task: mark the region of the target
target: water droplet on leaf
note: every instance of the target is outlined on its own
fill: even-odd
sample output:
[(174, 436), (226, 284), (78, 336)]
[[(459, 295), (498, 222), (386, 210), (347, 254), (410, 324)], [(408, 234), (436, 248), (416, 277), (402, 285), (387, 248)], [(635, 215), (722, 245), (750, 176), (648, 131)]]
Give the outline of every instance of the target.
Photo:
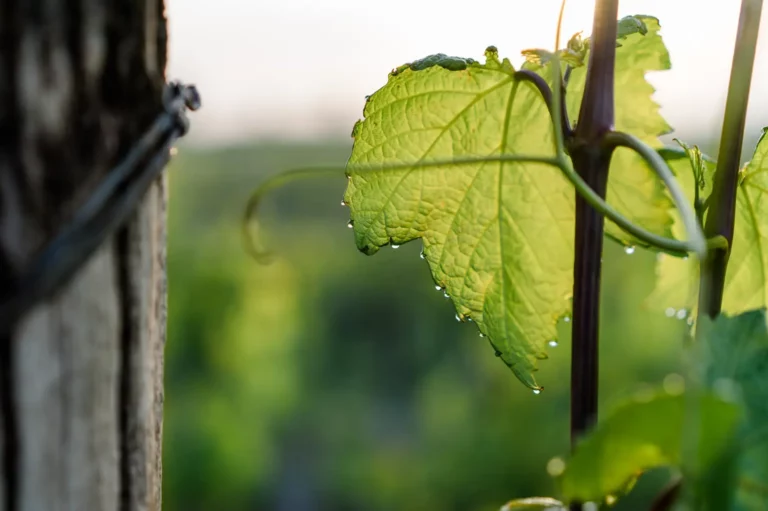
[(677, 319), (682, 320), (686, 318), (687, 314), (687, 310), (685, 309), (681, 309), (677, 311), (676, 315)]
[(460, 315), (458, 314), (456, 314), (455, 317), (456, 321), (459, 322), (463, 322), (463, 321)]
[(565, 316), (563, 319), (564, 322), (569, 323), (571, 320), (570, 316)]
[(444, 291), (444, 298), (450, 298), (450, 296), (447, 291)]
[(342, 207), (347, 206), (347, 205), (346, 201), (342, 200), (341, 200), (340, 204)]
[(352, 229), (354, 227), (353, 222), (351, 219), (347, 225), (348, 228)]
[(558, 341), (554, 340), (550, 340), (548, 343), (549, 346), (552, 347), (557, 347), (558, 345)]
[(538, 395), (541, 393), (541, 389), (533, 389), (533, 394)]
[(423, 251), (421, 251), (420, 253), (420, 257), (423, 261), (426, 257)]
[(436, 285), (435, 288), (438, 291), (442, 291), (443, 289), (440, 285)]
[(482, 331), (480, 334), (479, 332), (479, 337), (484, 338), (486, 337), (484, 333), (483, 335)]
[(668, 307), (665, 311), (665, 315), (670, 318), (674, 316), (676, 311), (675, 310), (673, 307)]
[(392, 249), (396, 249), (400, 248), (400, 245), (396, 244), (392, 244), (391, 247)]
[(634, 246), (626, 246), (624, 250), (626, 254), (630, 255), (634, 253), (636, 249), (635, 248)]
[(692, 315), (686, 320), (687, 325), (692, 326), (694, 323), (694, 319)]

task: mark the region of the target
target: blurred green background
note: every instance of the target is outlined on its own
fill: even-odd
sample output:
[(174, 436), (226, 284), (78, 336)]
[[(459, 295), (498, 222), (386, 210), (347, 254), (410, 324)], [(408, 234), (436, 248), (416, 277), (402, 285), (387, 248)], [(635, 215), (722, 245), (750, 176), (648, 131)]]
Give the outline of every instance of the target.
[[(570, 333), (562, 323), (560, 343), (542, 363), (537, 377), (546, 390), (537, 396), (517, 381), (471, 324), (457, 324), (451, 304), (434, 287), (426, 263), (419, 258), (419, 240), (368, 258), (355, 249), (346, 208), (339, 206), (346, 182), (340, 166), (339, 178), (315, 178), (293, 183), (269, 195), (260, 211), (268, 242), (279, 256), (273, 264), (261, 267), (244, 252), (240, 231), (243, 211), (251, 191), (270, 174), (296, 166), (345, 164), (351, 144), (332, 142), (313, 144), (264, 143), (204, 150), (183, 147), (170, 169), (169, 296), (164, 447), (164, 507), (168, 510), (354, 511), (358, 510), (491, 511), (515, 497), (558, 494), (545, 466), (552, 457), (568, 455)], [(606, 242), (601, 357), (601, 407), (603, 411), (643, 385), (659, 385), (669, 373), (681, 373), (681, 345), (685, 323), (646, 308), (643, 302), (654, 284), (654, 255), (640, 250), (629, 256), (613, 242)], [(666, 473), (658, 472), (642, 479), (633, 496), (616, 509), (634, 509), (665, 481)]]

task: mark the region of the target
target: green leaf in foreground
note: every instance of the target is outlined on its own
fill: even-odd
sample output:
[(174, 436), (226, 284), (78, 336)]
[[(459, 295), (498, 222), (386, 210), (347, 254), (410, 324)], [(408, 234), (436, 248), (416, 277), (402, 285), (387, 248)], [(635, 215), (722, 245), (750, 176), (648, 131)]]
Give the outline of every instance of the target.
[[(737, 198), (734, 237), (727, 268), (722, 308), (723, 312), (733, 315), (750, 310), (768, 306), (768, 130), (764, 130), (752, 159), (741, 171)], [(698, 293), (698, 265), (693, 259), (685, 260), (663, 255), (657, 266), (657, 285), (647, 303), (665, 309), (680, 309), (691, 303)], [(688, 191), (692, 202), (695, 181), (684, 174), (678, 174), (678, 178)], [(672, 233), (681, 240), (684, 234), (678, 216)], [(710, 162), (707, 166), (709, 176), (713, 172), (714, 164)], [(710, 185), (706, 185), (703, 193), (708, 193)]]
[[(565, 502), (582, 501), (600, 501), (607, 496), (623, 493), (629, 484), (639, 473), (655, 467), (681, 464), (684, 438), (692, 433), (685, 413), (693, 398), (685, 395), (672, 395), (660, 393), (647, 399), (630, 402), (618, 408), (578, 445), (562, 476), (561, 486)], [(707, 466), (717, 459), (728, 445), (740, 418), (740, 410), (738, 406), (710, 394), (703, 394), (698, 403), (698, 436), (697, 463), (701, 466)]]
[(746, 410), (746, 422), (741, 432), (740, 456), (738, 464), (736, 501), (737, 509), (752, 510), (764, 509), (764, 505), (768, 500), (768, 389), (768, 321), (765, 308), (731, 317), (721, 315), (706, 333), (707, 357), (705, 375), (707, 384), (715, 389), (721, 388), (738, 392)]
[[(371, 255), (387, 244), (396, 245), (420, 238), (436, 285), (452, 298), (460, 319), (472, 319), (496, 349), (499, 356), (527, 386), (539, 388), (533, 376), (538, 360), (547, 358), (546, 345), (556, 339), (556, 321), (569, 313), (572, 288), (574, 190), (557, 168), (538, 163), (495, 162), (427, 168), (419, 167), (420, 163), (457, 158), (509, 155), (553, 156), (553, 131), (549, 112), (537, 89), (529, 82), (519, 80), (509, 60), (500, 60), (494, 47), (486, 51), (486, 64), (439, 54), (396, 69), (385, 86), (370, 97), (364, 111), (365, 118), (353, 130), (354, 145), (348, 168), (349, 184), (344, 201), (349, 205), (357, 247)], [(616, 81), (628, 91), (616, 96), (617, 126), (645, 140), (652, 140), (669, 129), (649, 97), (653, 90), (643, 77), (649, 69), (663, 69), (668, 57), (655, 26), (649, 25), (648, 35), (629, 34), (617, 50)], [(625, 214), (653, 232), (667, 232), (669, 203), (646, 167), (622, 158), (619, 150), (608, 197)], [(580, 68), (573, 71), (568, 97), (580, 96), (584, 79)], [(414, 164), (406, 170), (369, 171), (360, 167), (395, 164)], [(618, 230), (614, 236), (628, 244), (633, 241)]]

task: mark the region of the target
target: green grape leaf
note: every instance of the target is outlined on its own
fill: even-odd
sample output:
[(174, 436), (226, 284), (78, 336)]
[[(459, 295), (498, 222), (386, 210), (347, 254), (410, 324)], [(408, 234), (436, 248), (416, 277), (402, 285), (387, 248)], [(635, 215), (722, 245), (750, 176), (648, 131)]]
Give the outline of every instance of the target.
[[(651, 98), (656, 89), (644, 78), (647, 72), (668, 70), (671, 66), (669, 54), (659, 33), (661, 29), (658, 19), (639, 15), (623, 18), (626, 29), (622, 35), (621, 46), (616, 51), (615, 74), (615, 129), (633, 134), (652, 147), (663, 148), (659, 137), (670, 132), (671, 128), (659, 112), (659, 105)], [(610, 169), (607, 198), (620, 213), (653, 232), (663, 235), (671, 235), (672, 218), (669, 213), (674, 208), (663, 185), (650, 168), (636, 153), (622, 148), (614, 153)], [(573, 69), (567, 86), (566, 105), (570, 118), (577, 119), (586, 82), (587, 66)], [(606, 234), (624, 244), (647, 245), (629, 236), (609, 219), (606, 223)], [(544, 76), (549, 75), (549, 70), (543, 70)], [(643, 29), (638, 28), (638, 23), (642, 24)], [(630, 30), (633, 25), (637, 30)]]
[[(768, 129), (764, 129), (751, 161), (741, 170), (737, 198), (733, 243), (730, 252), (725, 282), (722, 310), (731, 315), (768, 306)], [(668, 310), (682, 308), (693, 303), (698, 293), (698, 264), (692, 259), (687, 261), (666, 255), (661, 257), (657, 265), (657, 285), (647, 301), (648, 305), (661, 307)], [(704, 158), (704, 186), (702, 197), (710, 193), (715, 164)], [(696, 181), (688, 174), (680, 173), (678, 177), (693, 203)], [(683, 229), (679, 216), (675, 214), (675, 222), (672, 235), (682, 239)], [(692, 160), (695, 166), (695, 153)]]
[(690, 428), (690, 418), (686, 416), (686, 407), (693, 403), (698, 406), (698, 434), (695, 463), (699, 466), (710, 466), (728, 447), (741, 417), (741, 410), (739, 406), (708, 393), (701, 394), (698, 403), (691, 396), (659, 393), (642, 396), (619, 407), (596, 427), (576, 448), (560, 480), (565, 502), (600, 501), (609, 496), (623, 493), (639, 473), (657, 467), (681, 464), (686, 428)]
[(752, 510), (764, 509), (764, 504), (768, 499), (768, 407), (768, 321), (765, 308), (730, 317), (726, 315), (719, 316), (712, 325), (706, 325), (706, 356), (704, 360), (705, 382), (715, 390), (719, 388), (738, 394), (745, 407), (746, 421), (740, 433), (740, 457), (737, 467), (737, 484), (736, 501), (737, 509)]
[[(461, 320), (472, 319), (496, 349), (498, 355), (527, 386), (540, 389), (533, 375), (539, 360), (547, 358), (547, 343), (556, 339), (556, 321), (569, 313), (572, 288), (574, 190), (558, 169), (541, 163), (501, 162), (424, 167), (419, 164), (458, 158), (509, 155), (554, 156), (553, 130), (549, 112), (539, 92), (530, 82), (518, 79), (508, 59), (500, 60), (495, 47), (489, 47), (485, 64), (439, 54), (393, 70), (386, 85), (367, 99), (364, 116), (353, 128), (354, 144), (348, 167), (349, 183), (344, 199), (350, 209), (356, 244), (363, 253), (372, 254), (387, 244), (395, 246), (419, 238), (437, 287), (451, 297)], [(654, 91), (644, 80), (645, 71), (664, 68), (669, 59), (655, 25), (649, 25), (648, 35), (630, 34), (617, 51), (616, 81), (630, 92), (617, 94), (616, 111), (617, 127), (653, 143), (669, 128), (648, 96)], [(646, 166), (618, 151), (613, 166), (609, 197), (627, 217), (655, 232), (666, 232), (671, 221), (668, 211), (671, 205)], [(585, 79), (580, 68), (573, 71), (567, 94), (580, 97)], [(364, 168), (394, 164), (414, 165), (402, 170)], [(633, 240), (617, 229), (614, 236), (628, 245)]]
[(450, 71), (439, 65), (417, 70), (409, 68), (391, 76), (386, 86), (370, 97), (365, 108), (365, 120), (356, 124), (351, 164), (415, 163), (413, 168), (400, 171), (352, 171), (344, 200), (350, 208), (357, 247), (370, 255), (386, 244), (397, 245), (420, 237), (437, 286), (452, 298), (460, 318), (471, 318), (496, 347), (501, 357), (527, 386), (539, 388), (532, 375), (538, 359), (546, 358), (545, 343), (556, 337), (555, 321), (568, 312), (572, 278), (573, 189), (555, 167), (531, 163), (496, 163), (423, 169), (416, 167), (419, 162), (465, 156), (525, 153), (553, 156), (553, 132), (548, 110), (537, 89), (529, 83), (517, 80), (509, 60), (500, 61), (494, 48), (489, 48), (485, 65), (471, 64), (464, 70)]

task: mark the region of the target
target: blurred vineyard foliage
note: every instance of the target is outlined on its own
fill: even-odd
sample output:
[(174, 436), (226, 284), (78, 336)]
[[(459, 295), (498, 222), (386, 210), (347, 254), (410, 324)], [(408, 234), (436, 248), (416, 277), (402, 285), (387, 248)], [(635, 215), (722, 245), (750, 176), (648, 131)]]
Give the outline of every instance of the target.
[[(457, 324), (451, 304), (434, 287), (417, 241), (369, 258), (356, 251), (347, 223), (348, 211), (339, 205), (346, 184), (341, 167), (338, 179), (312, 179), (292, 184), (268, 197), (260, 212), (268, 242), (280, 257), (270, 266), (258, 266), (241, 248), (241, 215), (251, 190), (271, 174), (295, 166), (345, 164), (349, 144), (263, 144), (197, 151), (183, 148), (170, 169), (169, 268), (169, 313), (165, 402), (164, 506), (166, 510), (373, 511), (492, 511), (511, 498), (556, 492), (546, 469), (547, 461), (568, 451), (569, 341), (567, 325), (560, 324), (562, 342), (541, 365), (538, 377), (545, 390), (537, 397), (517, 381), (471, 324)], [(680, 372), (683, 322), (648, 311), (642, 306), (654, 283), (654, 255), (639, 250), (631, 256), (609, 241), (605, 253), (603, 323), (601, 363), (601, 410), (647, 383), (659, 383), (670, 373)], [(664, 472), (642, 478), (632, 498), (623, 502), (622, 509), (631, 509), (664, 482)]]

